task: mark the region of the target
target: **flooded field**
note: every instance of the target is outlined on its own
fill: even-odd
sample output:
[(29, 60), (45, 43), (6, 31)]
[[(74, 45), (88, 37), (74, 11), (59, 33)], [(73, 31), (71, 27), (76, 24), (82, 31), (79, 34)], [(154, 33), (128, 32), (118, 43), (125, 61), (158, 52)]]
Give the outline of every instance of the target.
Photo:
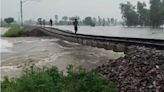
[[(159, 29), (153, 29), (148, 27), (146, 28), (142, 28), (132, 27), (130, 28), (118, 26), (98, 26), (94, 27), (86, 26), (79, 26), (79, 30), (78, 33), (85, 34), (95, 35), (108, 36), (124, 37), (142, 38), (157, 39), (164, 39), (164, 28), (162, 29), (163, 28)], [(74, 30), (73, 26), (54, 26), (52, 27), (59, 28), (65, 30), (69, 30), (74, 32)]]

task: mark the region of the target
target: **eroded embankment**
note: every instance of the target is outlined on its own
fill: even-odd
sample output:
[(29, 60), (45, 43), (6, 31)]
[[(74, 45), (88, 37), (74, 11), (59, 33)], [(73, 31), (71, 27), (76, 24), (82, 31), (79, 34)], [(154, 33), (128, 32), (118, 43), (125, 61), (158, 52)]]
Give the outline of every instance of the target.
[(24, 33), (21, 35), (24, 37), (35, 37), (46, 36), (50, 36), (48, 35), (42, 31), (38, 29), (35, 27), (29, 26), (25, 26), (24, 29)]
[(164, 92), (164, 51), (160, 51), (153, 49), (139, 48), (139, 49), (125, 55), (125, 57), (120, 58), (116, 60), (111, 61), (102, 65), (97, 68), (97, 72), (107, 77), (111, 80), (113, 80), (118, 83), (118, 86), (120, 90), (120, 92)]

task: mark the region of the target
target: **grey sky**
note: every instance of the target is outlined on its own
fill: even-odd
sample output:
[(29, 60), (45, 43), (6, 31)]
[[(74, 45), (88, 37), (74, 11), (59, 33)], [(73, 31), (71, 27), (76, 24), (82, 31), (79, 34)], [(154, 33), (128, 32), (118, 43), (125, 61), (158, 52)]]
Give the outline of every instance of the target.
[[(65, 16), (63, 15), (72, 16), (79, 16), (83, 17), (90, 16), (94, 16), (96, 17), (99, 16), (107, 18), (105, 17), (112, 17), (116, 18), (120, 20), (121, 18), (120, 10), (119, 8), (119, 4), (122, 2), (130, 1), (132, 4), (136, 4), (137, 1), (143, 1), (149, 4), (149, 0), (40, 0), (39, 2), (34, 0), (30, 0), (25, 3), (24, 4), (23, 10), (24, 12), (24, 19), (36, 19), (39, 17), (46, 18), (44, 19), (54, 18), (54, 15), (57, 14), (60, 16)], [(17, 21), (20, 15), (20, 3), (19, 5), (20, 0), (1, 0), (1, 18), (10, 17), (14, 17)]]

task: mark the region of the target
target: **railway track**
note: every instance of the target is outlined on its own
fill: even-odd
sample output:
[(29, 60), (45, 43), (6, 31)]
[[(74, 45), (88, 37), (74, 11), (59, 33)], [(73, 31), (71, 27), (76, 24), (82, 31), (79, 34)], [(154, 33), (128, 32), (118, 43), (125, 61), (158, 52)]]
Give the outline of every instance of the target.
[(154, 48), (161, 50), (164, 50), (164, 40), (160, 39), (154, 39), (138, 38), (133, 38), (123, 37), (119, 37), (103, 36), (88, 35), (84, 34), (74, 34), (73, 32), (69, 31), (65, 31), (60, 29), (54, 28), (45, 27), (45, 28), (38, 27), (39, 29), (45, 33), (46, 33), (52, 36), (61, 36), (67, 38), (79, 39), (84, 40), (92, 40), (102, 42), (110, 42), (124, 44), (128, 46), (131, 45), (139, 46), (143, 46), (147, 47)]

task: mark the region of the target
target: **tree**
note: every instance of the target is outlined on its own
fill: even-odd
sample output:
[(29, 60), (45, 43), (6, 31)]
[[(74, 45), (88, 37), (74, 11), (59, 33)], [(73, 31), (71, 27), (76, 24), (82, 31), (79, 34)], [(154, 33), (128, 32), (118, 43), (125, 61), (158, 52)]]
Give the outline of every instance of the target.
[(122, 3), (120, 4), (121, 8), (122, 17), (124, 21), (124, 23), (128, 26), (135, 26), (139, 24), (141, 26), (147, 26), (158, 27), (163, 23), (164, 17), (164, 0), (150, 0), (150, 9), (148, 9), (146, 8), (146, 4), (143, 2), (138, 2), (137, 5), (137, 13), (135, 7), (131, 4), (128, 2), (125, 4)]
[(92, 19), (92, 17), (86, 17), (83, 22), (84, 22), (85, 25), (95, 26), (95, 24)]
[(118, 23), (117, 19), (114, 19), (114, 25), (117, 25)]
[(127, 26), (134, 26), (138, 25), (138, 16), (136, 10), (135, 12), (135, 7), (129, 2), (128, 2), (125, 4), (122, 3), (120, 4), (121, 8), (122, 17), (125, 22)]
[(103, 18), (102, 23), (103, 27), (104, 26), (106, 25), (106, 21), (105, 18)]
[(80, 17), (79, 16), (76, 16), (72, 17), (67, 18), (69, 19), (68, 24), (68, 25), (72, 25), (73, 22), (76, 18), (79, 22), (79, 24), (82, 24), (80, 20)]
[(63, 24), (67, 24), (68, 17), (67, 16), (63, 16), (62, 19), (63, 19), (65, 23)]
[(149, 18), (150, 14), (149, 16), (149, 10), (145, 8), (146, 6), (145, 2), (142, 3), (138, 1), (137, 6), (138, 20), (138, 24), (141, 26), (146, 26), (150, 24), (150, 19), (149, 21), (150, 17)]
[(107, 21), (108, 21), (108, 25), (112, 24), (111, 23), (110, 18), (108, 18)]
[(114, 25), (114, 18), (110, 18), (112, 19), (110, 20), (112, 25)]
[(37, 24), (42, 25), (42, 18), (38, 18), (37, 20)]
[(102, 25), (102, 20), (100, 16), (98, 16), (99, 27), (100, 26)]
[(59, 19), (58, 15), (55, 15), (55, 24), (58, 24), (58, 19)]
[(14, 18), (10, 17), (9, 18), (5, 18), (4, 21), (9, 24), (13, 22), (14, 22)]
[(97, 20), (94, 16), (93, 18), (93, 22), (96, 26), (97, 24)]
[(164, 25), (164, 0), (162, 0), (161, 7), (161, 14), (163, 22)]
[(161, 4), (160, 0), (150, 0), (150, 16), (151, 26), (155, 27), (159, 27), (162, 23), (162, 16), (164, 16), (160, 14), (162, 14), (162, 8), (161, 10), (162, 6), (162, 2)]

